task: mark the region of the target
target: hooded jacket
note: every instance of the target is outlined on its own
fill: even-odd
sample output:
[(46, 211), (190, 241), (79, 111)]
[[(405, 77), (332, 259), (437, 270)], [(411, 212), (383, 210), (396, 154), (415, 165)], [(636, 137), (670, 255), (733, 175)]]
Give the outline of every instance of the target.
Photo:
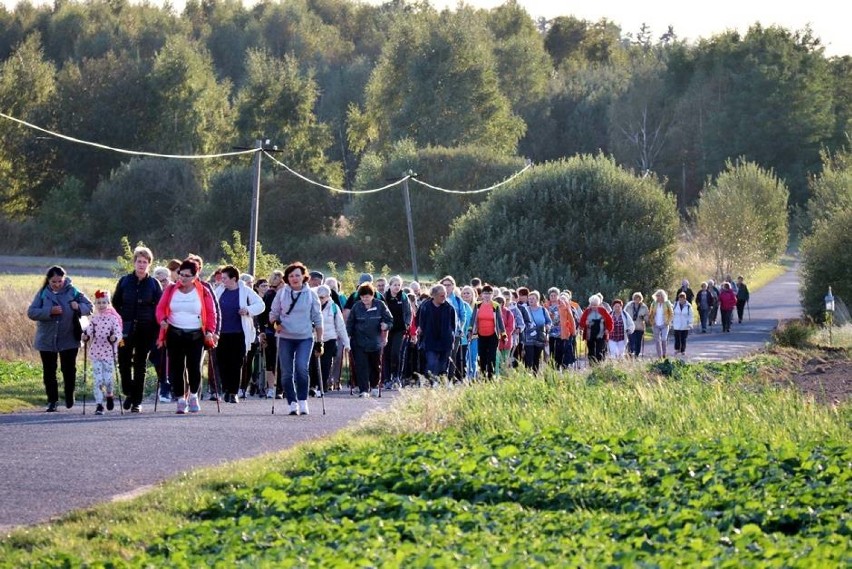
[[(69, 304), (75, 300), (79, 305), (81, 316), (89, 316), (92, 312), (92, 303), (84, 294), (73, 286), (70, 278), (66, 276), (60, 291), (54, 292), (48, 286), (42, 287), (36, 294), (27, 312), (28, 317), (37, 323), (34, 344), (35, 349), (40, 351), (55, 352), (79, 348), (80, 342), (74, 337), (74, 326), (73, 319), (78, 317)], [(61, 306), (63, 311), (61, 315), (51, 315), (52, 306)]]

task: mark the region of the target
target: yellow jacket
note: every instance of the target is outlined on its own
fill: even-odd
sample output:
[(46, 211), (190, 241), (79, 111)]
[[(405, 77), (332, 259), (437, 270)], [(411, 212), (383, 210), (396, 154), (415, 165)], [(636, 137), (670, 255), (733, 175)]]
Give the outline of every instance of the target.
[[(666, 301), (663, 305), (664, 313), (664, 321), (666, 326), (670, 326), (673, 319), (673, 307), (670, 301)], [(656, 312), (658, 308), (658, 303), (655, 301), (650, 303), (649, 310), (649, 320), (651, 325), (654, 326), (656, 322)]]

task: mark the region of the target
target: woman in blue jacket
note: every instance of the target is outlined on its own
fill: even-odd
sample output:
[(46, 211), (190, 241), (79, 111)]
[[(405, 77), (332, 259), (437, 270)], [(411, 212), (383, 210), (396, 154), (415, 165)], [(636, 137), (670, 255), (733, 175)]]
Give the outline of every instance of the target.
[(43, 380), (48, 401), (47, 412), (56, 412), (58, 399), (57, 358), (63, 376), (66, 408), (72, 408), (75, 399), (76, 359), (80, 344), (82, 329), (79, 325), (79, 317), (90, 315), (92, 311), (92, 303), (84, 294), (73, 286), (64, 269), (59, 266), (52, 266), (47, 272), (44, 283), (37, 293), (28, 309), (28, 317), (37, 323), (34, 346), (40, 353), (43, 369)]

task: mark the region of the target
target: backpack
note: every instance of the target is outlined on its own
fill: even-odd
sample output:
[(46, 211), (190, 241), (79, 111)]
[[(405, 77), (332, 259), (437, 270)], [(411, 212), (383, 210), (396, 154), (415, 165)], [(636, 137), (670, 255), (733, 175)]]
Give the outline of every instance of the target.
[(604, 318), (596, 308), (590, 312), (586, 322), (587, 335), (587, 339), (601, 339), (605, 338), (606, 332), (606, 328)]

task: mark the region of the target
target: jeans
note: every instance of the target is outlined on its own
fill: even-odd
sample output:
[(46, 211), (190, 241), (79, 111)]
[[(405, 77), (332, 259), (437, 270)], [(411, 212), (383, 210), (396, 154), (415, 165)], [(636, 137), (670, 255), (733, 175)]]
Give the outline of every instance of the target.
[(281, 373), (281, 379), (288, 403), (307, 400), (309, 385), (309, 365), (313, 344), (313, 339), (309, 337), (304, 339), (296, 339), (278, 338), (278, 351)]
[(657, 356), (660, 358), (666, 357), (667, 353), (667, 341), (669, 330), (669, 326), (667, 325), (660, 326), (655, 324), (653, 327), (653, 335)]
[(710, 313), (710, 308), (705, 309), (699, 308), (698, 309), (699, 318), (702, 331), (706, 331), (709, 319)]
[(66, 401), (70, 400), (73, 401), (76, 378), (76, 362), (78, 347), (58, 352), (48, 351), (40, 351), (41, 358), (43, 369), (43, 382), (45, 387), (47, 398), (49, 403), (55, 403), (59, 400), (57, 377), (57, 360), (58, 358), (63, 378)]

